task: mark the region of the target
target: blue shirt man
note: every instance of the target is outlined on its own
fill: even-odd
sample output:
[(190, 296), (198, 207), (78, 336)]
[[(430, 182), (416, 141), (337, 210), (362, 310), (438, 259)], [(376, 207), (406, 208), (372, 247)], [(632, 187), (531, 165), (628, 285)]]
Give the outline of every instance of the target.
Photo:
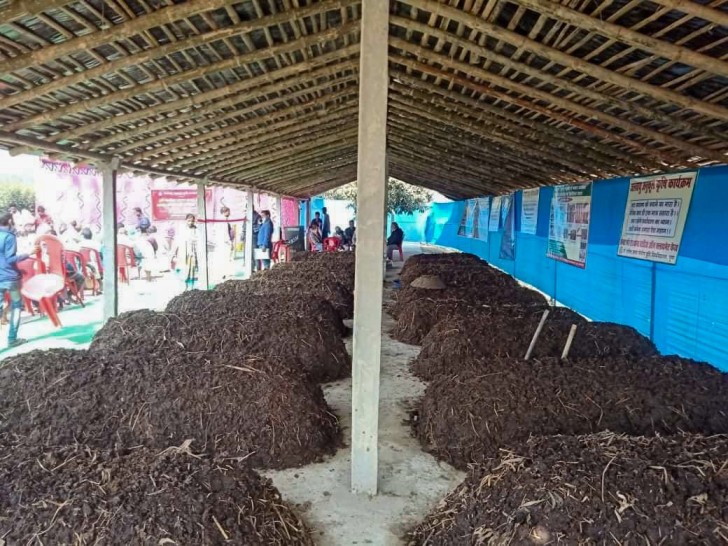
[[(257, 248), (266, 250), (270, 253), (272, 249), (273, 224), (270, 217), (270, 212), (266, 210), (261, 211), (262, 219), (257, 235)], [(270, 259), (266, 260), (259, 260), (262, 266), (261, 269), (268, 269), (270, 266)]]
[(20, 281), (21, 275), (16, 264), (30, 257), (26, 254), (17, 254), (17, 239), (15, 234), (12, 214), (6, 213), (0, 217), (0, 306), (4, 306), (6, 292), (10, 294), (10, 309), (8, 343), (9, 348), (23, 344), (26, 340), (17, 338), (20, 323), (22, 304), (22, 297), (20, 291)]

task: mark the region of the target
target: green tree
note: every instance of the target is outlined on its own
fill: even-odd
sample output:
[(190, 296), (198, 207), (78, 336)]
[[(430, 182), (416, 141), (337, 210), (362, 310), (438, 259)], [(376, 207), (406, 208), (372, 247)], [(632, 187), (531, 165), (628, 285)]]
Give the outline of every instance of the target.
[[(390, 178), (388, 182), (387, 212), (395, 214), (413, 214), (416, 212), (423, 212), (432, 199), (432, 193), (420, 187), (411, 185), (396, 179)], [(351, 183), (325, 193), (324, 197), (328, 199), (335, 199), (349, 201), (349, 206), (356, 211), (357, 188), (356, 183)]]
[(2, 184), (0, 187), (0, 214), (6, 213), (10, 204), (15, 204), (19, 210), (26, 209), (34, 213), (35, 199), (34, 188), (19, 184)]

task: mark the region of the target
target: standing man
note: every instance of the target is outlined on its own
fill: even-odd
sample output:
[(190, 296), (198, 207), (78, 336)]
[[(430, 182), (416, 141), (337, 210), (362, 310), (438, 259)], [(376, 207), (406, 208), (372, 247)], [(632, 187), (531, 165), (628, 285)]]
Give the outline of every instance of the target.
[(354, 220), (349, 220), (349, 226), (344, 230), (345, 236), (345, 244), (350, 247), (354, 244), (354, 237), (356, 229)]
[(14, 221), (11, 213), (5, 213), (0, 218), (0, 305), (4, 305), (6, 292), (10, 294), (10, 304), (8, 348), (16, 347), (26, 342), (26, 340), (18, 338), (18, 332), (20, 324), (22, 305), (22, 297), (20, 291), (20, 273), (17, 267), (18, 263), (28, 258), (28, 254), (17, 254), (17, 240), (14, 229)]
[(262, 210), (262, 219), (257, 236), (257, 248), (268, 252), (268, 259), (260, 260), (260, 270), (270, 269), (272, 249), (273, 224), (270, 215), (270, 211), (266, 210)]
[(322, 223), (321, 228), (323, 240), (330, 236), (331, 230), (330, 218), (327, 212), (327, 208), (323, 206), (322, 211)]

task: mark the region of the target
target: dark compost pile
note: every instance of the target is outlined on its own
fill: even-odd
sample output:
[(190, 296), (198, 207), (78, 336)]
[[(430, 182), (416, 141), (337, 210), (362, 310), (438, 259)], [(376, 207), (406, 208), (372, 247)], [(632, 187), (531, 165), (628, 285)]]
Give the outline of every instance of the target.
[(492, 276), (493, 285), (474, 284), (469, 288), (450, 288), (443, 290), (431, 290), (409, 287), (401, 291), (391, 313), (398, 319), (391, 336), (402, 342), (412, 344), (421, 344), (425, 336), (441, 321), (453, 316), (469, 316), (476, 312), (492, 308), (494, 313), (509, 313), (511, 308), (528, 308), (535, 312), (546, 308), (546, 301), (540, 294), (494, 276)]
[(278, 307), (262, 307), (253, 309), (236, 310), (232, 316), (222, 313), (161, 313), (145, 310), (124, 313), (109, 321), (96, 333), (90, 348), (92, 352), (159, 354), (166, 356), (182, 353), (219, 354), (257, 354), (276, 357), (288, 365), (296, 367), (313, 381), (322, 382), (348, 377), (351, 372), (351, 359), (347, 352), (339, 329), (306, 315), (298, 315), (295, 310)]
[(725, 545), (728, 537), (728, 437), (690, 435), (662, 438), (627, 437), (606, 433), (574, 437), (563, 436), (535, 437), (516, 450), (503, 452), (473, 468), (463, 483), (449, 495), (410, 535), (412, 545), (449, 546), (465, 544), (518, 545), (575, 544)]
[(193, 290), (187, 291), (171, 299), (166, 308), (167, 313), (195, 313), (206, 316), (219, 313), (230, 319), (244, 319), (257, 316), (261, 310), (289, 313), (301, 318), (313, 317), (324, 326), (339, 331), (342, 336), (349, 331), (343, 324), (340, 316), (329, 301), (308, 293), (302, 293), (290, 291), (269, 292), (252, 290), (248, 288), (260, 287), (260, 283), (249, 281), (226, 281), (223, 285), (238, 283), (240, 290), (234, 287), (211, 291)]
[(355, 265), (355, 254), (350, 252), (333, 252), (331, 253), (309, 253), (310, 257), (302, 261), (295, 261), (281, 264), (270, 270), (255, 273), (253, 279), (264, 277), (289, 277), (294, 274), (310, 280), (312, 288), (321, 284), (340, 283), (348, 289), (353, 291), (354, 287)]
[(289, 301), (299, 299), (306, 302), (317, 300), (328, 302), (336, 312), (338, 322), (353, 317), (353, 291), (347, 288), (339, 282), (334, 282), (325, 284), (315, 283), (309, 279), (295, 275), (288, 275), (286, 278), (262, 275), (249, 280), (229, 280), (222, 283), (215, 288), (214, 292), (264, 296), (272, 300)]
[(428, 386), (414, 419), (415, 433), (426, 450), (460, 468), (486, 457), (494, 457), (500, 448), (516, 446), (531, 435), (584, 434), (606, 430), (634, 435), (674, 434), (681, 432), (711, 434), (728, 432), (728, 377), (709, 365), (675, 357), (646, 358), (636, 362), (620, 357), (573, 360), (565, 364), (554, 358), (525, 361), (518, 359), (491, 359), (487, 366), (466, 366), (457, 376), (440, 375)]
[(443, 254), (419, 254), (411, 256), (407, 259), (400, 272), (400, 279), (405, 285), (408, 284), (421, 275), (428, 274), (437, 274), (433, 271), (441, 267), (476, 266), (484, 266), (488, 263), (473, 254), (467, 253), (445, 253)]
[(33, 448), (14, 448), (12, 456), (0, 458), (0, 479), (6, 489), (0, 501), (3, 541), (7, 544), (186, 544), (209, 545), (235, 544), (256, 545), (284, 544), (310, 546), (313, 541), (306, 526), (292, 509), (285, 503), (271, 483), (241, 462), (230, 460), (211, 460), (193, 453), (195, 443), (163, 451), (138, 448), (120, 454), (79, 445), (43, 451)]
[[(543, 313), (541, 309), (511, 307), (504, 311), (498, 308), (487, 308), (471, 314), (456, 314), (438, 323), (422, 341), (422, 350), (412, 363), (412, 372), (423, 380), (430, 380), (440, 373), (457, 374), (463, 362), (471, 363), (480, 359), (486, 365), (490, 357), (524, 358)], [(567, 308), (553, 308), (549, 315), (532, 354), (532, 358), (561, 356), (571, 325), (576, 323), (577, 329), (569, 354), (570, 359), (597, 356), (621, 356), (635, 358), (653, 356), (658, 354), (654, 344), (631, 327), (611, 323), (589, 322)]]
[(0, 369), (0, 434), (6, 443), (24, 443), (47, 446), (80, 443), (103, 449), (122, 449), (129, 446), (142, 445), (160, 449), (192, 439), (198, 450), (229, 457), (247, 457), (250, 463), (260, 467), (279, 468), (304, 465), (333, 452), (339, 443), (338, 423), (325, 401), (321, 388), (269, 357), (222, 358), (214, 355), (178, 354), (171, 356), (140, 352), (112, 353), (54, 350), (31, 352), (8, 359)]

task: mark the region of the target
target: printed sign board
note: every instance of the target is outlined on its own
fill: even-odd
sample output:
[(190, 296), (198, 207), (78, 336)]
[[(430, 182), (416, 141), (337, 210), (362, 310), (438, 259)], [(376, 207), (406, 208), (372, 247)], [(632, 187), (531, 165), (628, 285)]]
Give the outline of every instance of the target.
[(521, 233), (535, 235), (537, 230), (538, 209), (540, 190), (539, 188), (523, 190), (522, 195), (521, 228)]
[(560, 261), (583, 268), (585, 268), (588, 242), (592, 188), (592, 183), (555, 186), (551, 205), (549, 235), (547, 256)]

